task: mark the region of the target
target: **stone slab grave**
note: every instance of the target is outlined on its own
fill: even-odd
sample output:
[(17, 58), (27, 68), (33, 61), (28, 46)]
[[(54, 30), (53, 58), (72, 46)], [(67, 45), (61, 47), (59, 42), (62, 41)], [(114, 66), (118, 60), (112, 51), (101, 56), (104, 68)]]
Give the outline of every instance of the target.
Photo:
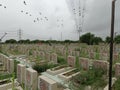
[(51, 63), (56, 64), (57, 64), (57, 54), (53, 53), (52, 55), (51, 53), (51, 61), (50, 59)]
[(77, 69), (74, 68), (72, 69), (62, 73), (58, 74), (58, 77), (66, 82), (67, 82), (73, 77), (81, 73), (78, 71), (77, 70)]
[(50, 53), (46, 52), (45, 55), (45, 59), (46, 61), (50, 61)]
[(10, 58), (6, 59), (7, 63), (7, 70), (9, 73), (13, 73), (14, 71), (14, 60), (12, 59), (8, 59)]
[(70, 49), (68, 49), (68, 55), (72, 55), (72, 50)]
[(101, 53), (101, 56), (100, 56), (102, 60), (108, 60), (109, 58), (107, 53)]
[(67, 62), (70, 67), (75, 67), (76, 58), (73, 56), (68, 56), (67, 61)]
[(90, 52), (89, 54), (89, 58), (92, 59), (96, 58), (95, 57), (95, 53), (94, 52)]
[(42, 59), (45, 59), (45, 53), (42, 51), (40, 51), (39, 54)]
[(54, 68), (50, 69), (49, 68), (46, 72), (50, 74), (51, 75), (56, 75), (69, 70), (73, 68), (71, 67), (66, 66), (68, 65), (60, 65), (62, 66), (58, 66)]
[(91, 61), (87, 58), (82, 58), (81, 56), (79, 59), (79, 62), (81, 69), (85, 70), (89, 70), (90, 62)]
[(120, 77), (120, 63), (116, 63), (115, 66), (115, 75), (116, 77)]
[(93, 67), (97, 69), (99, 69), (108, 70), (109, 64), (107, 61), (95, 60), (93, 62)]
[(41, 76), (39, 76), (38, 79), (38, 90), (58, 90), (57, 87), (57, 82), (56, 82), (53, 80), (43, 75)]
[(118, 53), (114, 53), (113, 56), (113, 60), (117, 61), (118, 59), (119, 61), (119, 54)]
[(25, 80), (25, 90), (37, 90), (37, 71), (34, 70), (30, 68), (28, 68), (26, 69)]
[(25, 72), (26, 66), (21, 64), (18, 64), (17, 67), (17, 81), (21, 84), (25, 83)]

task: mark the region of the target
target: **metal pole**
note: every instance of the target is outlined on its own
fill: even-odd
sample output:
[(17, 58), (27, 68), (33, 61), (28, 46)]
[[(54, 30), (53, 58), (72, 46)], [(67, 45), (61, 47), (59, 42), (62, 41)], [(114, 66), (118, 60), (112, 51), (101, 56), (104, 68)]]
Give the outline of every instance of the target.
[(110, 60), (109, 64), (110, 62), (109, 69), (109, 90), (112, 90), (112, 68), (113, 54), (113, 43), (114, 39), (113, 41), (114, 35), (114, 28), (115, 14), (115, 1), (117, 0), (112, 0), (112, 11), (111, 16), (112, 14), (111, 19), (111, 34), (110, 47)]

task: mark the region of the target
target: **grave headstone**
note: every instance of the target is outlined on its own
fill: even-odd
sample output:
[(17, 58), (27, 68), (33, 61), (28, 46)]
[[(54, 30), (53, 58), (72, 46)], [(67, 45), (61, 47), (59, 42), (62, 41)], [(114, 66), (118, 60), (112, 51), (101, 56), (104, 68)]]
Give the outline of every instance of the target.
[(89, 70), (89, 68), (90, 62), (88, 58), (79, 58), (80, 67), (84, 70)]
[(52, 55), (51, 53), (51, 63), (57, 64), (57, 54), (53, 53)]
[(68, 56), (67, 61), (68, 65), (72, 67), (75, 67), (75, 64), (76, 60), (74, 56)]
[(108, 69), (108, 65), (109, 65), (107, 61), (96, 60), (94, 61), (93, 62), (93, 67), (97, 69), (109, 70)]
[(57, 88), (57, 83), (51, 79), (43, 75), (41, 76), (39, 76), (38, 81), (38, 90), (60, 90), (58, 89)]
[(26, 76), (25, 81), (25, 89), (28, 90), (37, 90), (37, 71), (34, 70), (30, 68), (28, 68), (27, 67), (26, 72), (25, 76), (26, 74), (25, 78)]
[(26, 83), (25, 82), (25, 70), (26, 66), (21, 64), (18, 64), (17, 67), (17, 79), (20, 84)]
[(116, 77), (120, 77), (120, 63), (116, 63), (115, 66), (115, 75)]

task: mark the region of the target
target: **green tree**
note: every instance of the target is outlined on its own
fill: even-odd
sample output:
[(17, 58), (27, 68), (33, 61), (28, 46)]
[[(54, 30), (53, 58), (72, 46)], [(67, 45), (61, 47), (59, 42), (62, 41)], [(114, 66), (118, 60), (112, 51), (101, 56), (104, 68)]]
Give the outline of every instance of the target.
[(110, 39), (111, 39), (108, 35), (105, 40), (105, 42), (110, 43)]
[(9, 39), (11, 40), (6, 40), (5, 43), (13, 43), (11, 44), (16, 43), (18, 42), (14, 39)]
[(102, 38), (100, 37), (94, 37), (93, 41), (95, 45), (96, 43), (97, 45), (101, 42), (103, 42)]
[(115, 43), (118, 43), (116, 44), (120, 43), (120, 35), (117, 35), (115, 38)]
[(85, 34), (80, 37), (80, 41), (83, 43), (87, 43), (89, 45), (93, 45), (94, 34), (88, 33)]

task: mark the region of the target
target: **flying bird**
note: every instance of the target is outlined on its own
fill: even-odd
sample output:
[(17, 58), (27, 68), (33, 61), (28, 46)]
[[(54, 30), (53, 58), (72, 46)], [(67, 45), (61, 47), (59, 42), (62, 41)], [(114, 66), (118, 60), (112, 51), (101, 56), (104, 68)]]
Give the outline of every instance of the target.
[(28, 12), (25, 13), (28, 14)]
[(43, 15), (41, 14), (43, 13), (39, 12), (40, 15)]
[(39, 21), (39, 18), (37, 18), (37, 21)]
[(23, 12), (22, 10), (21, 12)]
[(34, 24), (36, 21), (37, 20), (34, 20)]
[(1, 7), (3, 5), (1, 4), (0, 4)]
[(24, 5), (27, 5), (25, 1), (23, 1)]
[(6, 6), (3, 7), (6, 8)]

